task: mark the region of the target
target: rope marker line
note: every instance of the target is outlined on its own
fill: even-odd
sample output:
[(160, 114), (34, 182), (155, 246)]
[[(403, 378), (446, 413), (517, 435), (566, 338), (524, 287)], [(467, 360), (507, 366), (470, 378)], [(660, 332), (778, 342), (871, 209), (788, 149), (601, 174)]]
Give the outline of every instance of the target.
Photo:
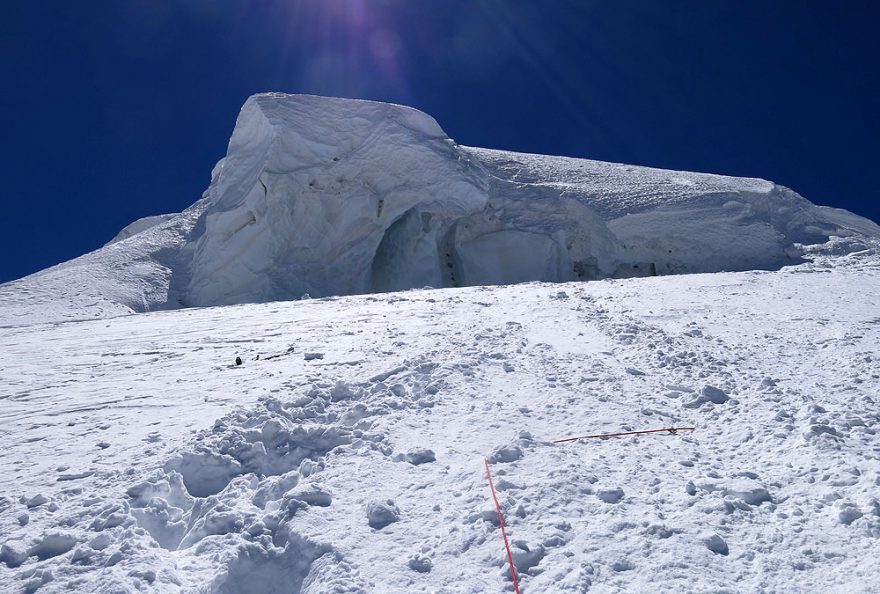
[(600, 438), (605, 438), (656, 433), (668, 433), (674, 435), (681, 431), (694, 431), (695, 427), (672, 427), (668, 428), (625, 432), (602, 434), (580, 436), (556, 440), (552, 443), (562, 443), (571, 442), (583, 439)]
[[(484, 458), (484, 463), (489, 484), (492, 496), (496, 509), (509, 564), (512, 580), (516, 594), (520, 594), (518, 580), (508, 539), (506, 533), (505, 523), (492, 478), (488, 460), (488, 458)], [(672, 427), (668, 428), (623, 432), (602, 434), (588, 435), (555, 440), (551, 443), (564, 443), (571, 442), (583, 439), (600, 438), (606, 438), (624, 436), (659, 433), (666, 433), (674, 435), (681, 431), (694, 431), (695, 427)]]
[(489, 483), (492, 495), (496, 508), (504, 542), (507, 554), (512, 578), (516, 594), (520, 594), (517, 576), (505, 528), (503, 517), (494, 486), (489, 466), (488, 459), (484, 457), (484, 462)]

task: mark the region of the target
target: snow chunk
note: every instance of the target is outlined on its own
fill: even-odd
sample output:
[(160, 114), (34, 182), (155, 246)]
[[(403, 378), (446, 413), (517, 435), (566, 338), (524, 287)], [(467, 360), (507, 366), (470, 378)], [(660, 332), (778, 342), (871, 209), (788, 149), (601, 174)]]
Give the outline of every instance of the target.
[(327, 507), (331, 505), (332, 501), (332, 495), (327, 489), (320, 485), (315, 483), (302, 485), (292, 490), (286, 497), (306, 504), (310, 506)]
[(400, 512), (394, 501), (389, 499), (384, 501), (373, 501), (369, 503), (366, 508), (366, 512), (369, 526), (375, 529), (381, 529), (399, 520), (400, 518)]
[(20, 566), (30, 556), (29, 548), (22, 540), (9, 540), (0, 547), (0, 562), (4, 563), (10, 568), (14, 568)]
[(713, 553), (724, 556), (729, 555), (729, 547), (722, 537), (714, 533), (706, 534), (700, 537), (700, 541)]
[(26, 500), (25, 504), (28, 509), (32, 509), (38, 507), (47, 503), (50, 501), (49, 498), (42, 494), (38, 494)]
[(509, 463), (521, 459), (523, 455), (523, 451), (521, 447), (517, 445), (509, 444), (511, 445), (497, 446), (490, 455), (488, 459), (490, 463)]
[(601, 501), (614, 504), (618, 503), (624, 498), (624, 492), (622, 488), (617, 487), (617, 488), (598, 490), (596, 494)]
[(850, 502), (845, 502), (841, 504), (838, 515), (838, 519), (841, 524), (848, 525), (852, 524), (856, 520), (863, 517), (864, 513), (854, 504)]
[(429, 449), (416, 447), (409, 450), (406, 455), (406, 461), (413, 465), (419, 465), (427, 463), (434, 462), (436, 459), (435, 453)]
[(751, 506), (758, 506), (766, 502), (772, 502), (772, 497), (768, 490), (756, 480), (744, 477), (717, 481), (713, 480), (701, 482), (699, 485), (702, 490), (709, 492), (718, 492), (724, 497), (731, 499), (740, 503), (739, 507), (747, 510)]
[(431, 571), (433, 564), (429, 558), (420, 554), (415, 554), (408, 560), (408, 567), (413, 570), (420, 573), (427, 573)]
[(693, 400), (683, 405), (687, 408), (697, 408), (706, 403), (710, 403), (714, 405), (718, 405), (726, 403), (730, 398), (725, 392), (711, 385), (705, 385), (701, 390), (700, 394)]
[(701, 390), (701, 397), (705, 399), (705, 401), (715, 404), (723, 404), (729, 400), (729, 397), (726, 393), (719, 389), (710, 385), (706, 385)]
[(537, 567), (546, 554), (545, 548), (541, 545), (536, 545), (530, 546), (524, 541), (516, 540), (511, 543), (511, 552), (517, 573), (522, 574), (527, 574)]
[(611, 565), (611, 569), (616, 572), (630, 571), (636, 568), (635, 564), (631, 561), (627, 559), (621, 559), (614, 561)]
[(73, 549), (76, 544), (77, 540), (73, 535), (60, 532), (51, 532), (43, 536), (29, 551), (29, 556), (36, 556), (38, 559), (43, 560), (61, 555)]

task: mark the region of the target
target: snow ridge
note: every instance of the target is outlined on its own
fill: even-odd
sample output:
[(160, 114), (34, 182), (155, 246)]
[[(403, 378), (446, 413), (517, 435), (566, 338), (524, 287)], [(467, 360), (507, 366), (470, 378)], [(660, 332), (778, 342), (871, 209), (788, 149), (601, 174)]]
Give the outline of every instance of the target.
[(424, 287), (454, 287), (540, 281), (559, 282), (730, 270), (773, 269), (800, 262), (806, 245), (822, 244), (833, 236), (880, 237), (880, 226), (848, 212), (815, 206), (791, 190), (763, 180), (661, 170), (576, 159), (463, 147), (450, 140), (433, 118), (412, 108), (376, 102), (271, 93), (250, 97), (241, 110), (225, 158), (218, 163), (203, 198), (181, 214), (143, 218), (125, 229), (104, 248), (0, 288), (0, 325), (83, 319), (178, 307), (220, 305), (390, 291)]

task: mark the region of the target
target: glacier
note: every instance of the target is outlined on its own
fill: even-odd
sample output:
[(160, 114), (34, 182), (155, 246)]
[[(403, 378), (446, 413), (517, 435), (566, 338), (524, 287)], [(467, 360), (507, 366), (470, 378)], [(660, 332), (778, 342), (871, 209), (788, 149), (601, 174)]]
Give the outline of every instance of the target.
[[(686, 592), (877, 592), (880, 533), (880, 407), (880, 235), (875, 224), (844, 211), (820, 207), (771, 182), (466, 147), (455, 144), (430, 117), (406, 106), (270, 93), (249, 98), (205, 195), (184, 211), (138, 219), (94, 252), (0, 287), (0, 594), (83, 592), (103, 593), (307, 594), (440, 592), (458, 594), (514, 591), (513, 570), (522, 593)], [(640, 432), (614, 438), (582, 439), (577, 436)], [(509, 558), (499, 525), (502, 517), (510, 543)]]
[(427, 114), (404, 106), (358, 100), (270, 93), (251, 96), (241, 109), (224, 158), (215, 166), (203, 197), (182, 213), (151, 216), (131, 224), (100, 250), (0, 287), (3, 324), (19, 324), (34, 320), (75, 320), (156, 310), (382, 292), (427, 287), (442, 288), (540, 281), (558, 282), (705, 272), (774, 269), (801, 262), (805, 247), (824, 243), (831, 237), (880, 237), (880, 226), (845, 211), (816, 206), (789, 189), (765, 180), (663, 170), (573, 158), (516, 153), (457, 145)]

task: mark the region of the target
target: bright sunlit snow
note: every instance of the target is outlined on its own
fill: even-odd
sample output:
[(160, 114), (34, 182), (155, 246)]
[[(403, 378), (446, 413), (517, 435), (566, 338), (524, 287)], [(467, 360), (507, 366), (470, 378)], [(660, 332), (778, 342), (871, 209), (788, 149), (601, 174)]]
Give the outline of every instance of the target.
[[(851, 213), (819, 207), (770, 182), (457, 146), (430, 117), (407, 107), (302, 96), (259, 95), (244, 106), (228, 150), (202, 200), (180, 214), (136, 221), (101, 250), (0, 287), (0, 449), (0, 592), (408, 592), (480, 593), (514, 591), (484, 464), (489, 459), (522, 592), (872, 592), (880, 578), (880, 404), (880, 248), (878, 226)], [(693, 432), (552, 443), (568, 436), (688, 426)]]
[(817, 207), (788, 189), (763, 180), (660, 170), (578, 159), (532, 155), (462, 147), (450, 140), (431, 117), (408, 107), (372, 102), (298, 95), (267, 94), (251, 97), (242, 108), (225, 157), (216, 167), (203, 198), (181, 214), (145, 218), (127, 227), (107, 247), (3, 287), (0, 294), (4, 323), (81, 319), (186, 306), (207, 306), (389, 291), (425, 287), (454, 287), (534, 281), (568, 281), (728, 270), (773, 269), (799, 262), (805, 244), (824, 243), (829, 236), (880, 235), (880, 226), (846, 211)]

